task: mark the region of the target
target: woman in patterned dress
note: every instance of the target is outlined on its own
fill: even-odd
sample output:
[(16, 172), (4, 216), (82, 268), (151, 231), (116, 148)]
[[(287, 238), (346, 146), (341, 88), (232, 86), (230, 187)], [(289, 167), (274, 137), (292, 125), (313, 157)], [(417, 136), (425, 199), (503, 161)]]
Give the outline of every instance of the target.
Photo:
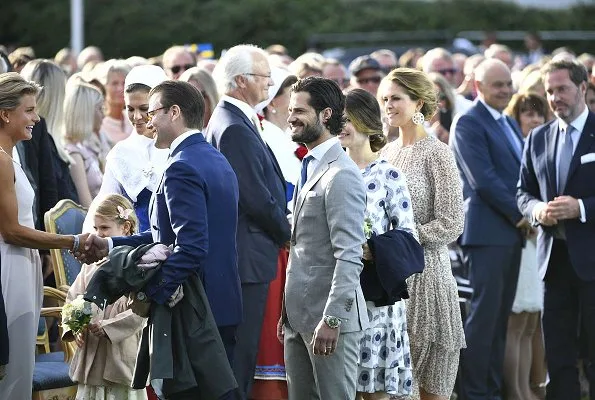
[(424, 400), (449, 398), (453, 390), (457, 373), (460, 349), (466, 346), (458, 301), (457, 285), (452, 274), (447, 245), (462, 233), (464, 220), (462, 189), (454, 157), (447, 145), (428, 135), (423, 126), (423, 120), (431, 118), (437, 107), (436, 89), (425, 73), (408, 68), (397, 68), (384, 78), (379, 89), (379, 97), (391, 126), (399, 128), (399, 138), (384, 149), (382, 155), (392, 164), (404, 172), (411, 195), (415, 225), (424, 251), (425, 267), (423, 273), (412, 276), (408, 281), (410, 298), (407, 304), (407, 314), (415, 387), (415, 397), (419, 396)]
[[(367, 193), (367, 203), (365, 215), (371, 222), (373, 233), (379, 235), (391, 229), (402, 229), (414, 234), (413, 214), (408, 188), (403, 174), (379, 155), (379, 151), (386, 143), (386, 138), (383, 134), (379, 103), (370, 93), (361, 89), (355, 89), (346, 94), (346, 108), (347, 122), (339, 137), (342, 146), (346, 148), (349, 155), (362, 171)], [(371, 326), (365, 331), (360, 343), (360, 355), (357, 384), (358, 398), (367, 400), (388, 399), (390, 395), (405, 396), (411, 394), (412, 382), (412, 375), (405, 307), (404, 302), (398, 302), (392, 305), (376, 307), (373, 302), (367, 301), (367, 308)], [(369, 249), (365, 246), (364, 257), (369, 258)]]

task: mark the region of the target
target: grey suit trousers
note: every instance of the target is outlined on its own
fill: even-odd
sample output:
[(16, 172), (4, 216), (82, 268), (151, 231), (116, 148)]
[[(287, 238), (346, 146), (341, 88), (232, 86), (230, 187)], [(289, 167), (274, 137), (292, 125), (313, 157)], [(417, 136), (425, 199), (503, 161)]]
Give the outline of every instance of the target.
[(300, 333), (293, 330), (287, 322), (284, 326), (284, 354), (288, 388), (288, 400), (355, 400), (356, 392), (357, 366), (359, 354), (359, 344), (363, 331), (340, 333), (336, 351), (330, 356), (314, 355), (311, 342), (314, 333)]

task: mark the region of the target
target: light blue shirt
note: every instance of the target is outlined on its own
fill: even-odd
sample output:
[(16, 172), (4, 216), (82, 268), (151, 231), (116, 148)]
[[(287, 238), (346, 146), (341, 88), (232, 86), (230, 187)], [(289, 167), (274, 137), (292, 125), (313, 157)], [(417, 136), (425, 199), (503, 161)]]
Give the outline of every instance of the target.
[(304, 158), (310, 156), (314, 157), (309, 163), (307, 167), (307, 177), (306, 182), (312, 175), (312, 174), (320, 162), (320, 161), (332, 146), (339, 143), (338, 137), (333, 137), (318, 145), (307, 153)]

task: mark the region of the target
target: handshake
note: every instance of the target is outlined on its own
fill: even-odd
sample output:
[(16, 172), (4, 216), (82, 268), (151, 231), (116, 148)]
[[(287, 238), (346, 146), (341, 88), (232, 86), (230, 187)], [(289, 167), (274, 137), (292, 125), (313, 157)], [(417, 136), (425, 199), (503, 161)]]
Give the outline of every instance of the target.
[(108, 240), (100, 237), (94, 234), (86, 233), (76, 235), (74, 245), (71, 251), (74, 256), (79, 262), (88, 264), (99, 261), (107, 256), (109, 252)]

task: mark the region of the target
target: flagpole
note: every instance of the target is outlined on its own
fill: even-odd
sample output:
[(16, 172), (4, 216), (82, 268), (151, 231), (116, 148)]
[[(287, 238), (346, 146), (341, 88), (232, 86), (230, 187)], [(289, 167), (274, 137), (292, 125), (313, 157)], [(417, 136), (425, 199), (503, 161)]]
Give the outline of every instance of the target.
[(83, 0), (70, 0), (71, 28), (71, 47), (72, 53), (76, 56), (80, 53), (83, 48), (84, 44), (84, 5)]

